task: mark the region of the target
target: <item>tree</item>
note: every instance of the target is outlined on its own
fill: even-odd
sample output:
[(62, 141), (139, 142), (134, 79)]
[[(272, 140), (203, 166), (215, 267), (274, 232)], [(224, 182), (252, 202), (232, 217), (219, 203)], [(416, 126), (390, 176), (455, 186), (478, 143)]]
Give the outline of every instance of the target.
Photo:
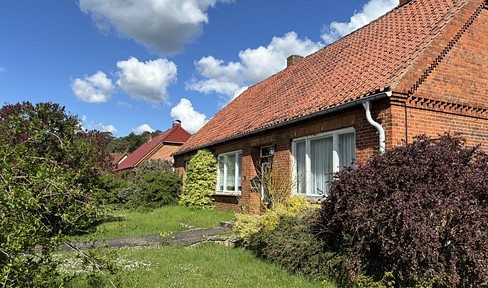
[(192, 158), (190, 163), (186, 172), (186, 177), (184, 183), (184, 191), (180, 200), (180, 204), (191, 207), (200, 208), (213, 208), (213, 200), (212, 195), (214, 194), (217, 180), (217, 162), (216, 158), (210, 150), (199, 150), (196, 155)]
[(57, 284), (55, 274), (56, 263), (51, 259), (51, 252), (67, 239), (67, 235), (89, 225), (97, 218), (98, 212), (91, 196), (92, 191), (97, 188), (99, 171), (110, 167), (105, 149), (106, 139), (96, 131), (83, 131), (77, 118), (68, 114), (64, 107), (51, 103), (41, 103), (34, 105), (28, 102), (6, 105), (0, 109), (0, 232), (0, 284), (4, 287), (51, 287)]

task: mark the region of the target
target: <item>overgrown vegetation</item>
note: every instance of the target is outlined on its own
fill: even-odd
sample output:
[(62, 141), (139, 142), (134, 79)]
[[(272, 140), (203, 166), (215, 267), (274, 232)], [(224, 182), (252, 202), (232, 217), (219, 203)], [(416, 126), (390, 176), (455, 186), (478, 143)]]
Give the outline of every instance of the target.
[(144, 161), (135, 168), (135, 176), (126, 189), (121, 190), (118, 196), (122, 202), (133, 208), (142, 207), (156, 208), (165, 205), (176, 204), (178, 201), (181, 193), (182, 177), (172, 170), (172, 163), (166, 160), (161, 160), (148, 160)]
[(217, 162), (216, 158), (210, 150), (199, 150), (195, 156), (191, 160), (186, 172), (186, 176), (184, 184), (184, 192), (181, 197), (180, 202), (181, 205), (197, 208), (213, 208), (213, 200), (212, 195), (214, 194), (217, 180)]
[(68, 235), (92, 223), (97, 217), (97, 209), (93, 200), (92, 193), (99, 183), (99, 171), (109, 166), (105, 152), (105, 139), (95, 131), (82, 131), (78, 119), (68, 114), (63, 107), (50, 103), (42, 103), (34, 105), (28, 102), (6, 105), (0, 109), (0, 267), (0, 284), (4, 287), (51, 287), (61, 285), (55, 275), (56, 262), (51, 258), (51, 252), (67, 239)]
[(462, 138), (445, 135), (438, 138), (419, 137), (412, 143), (375, 156), (357, 169), (346, 169), (336, 174), (328, 196), (319, 210), (280, 216), (278, 221), (263, 221), (270, 212), (266, 211), (259, 217), (245, 216), (237, 228), (252, 249), (257, 255), (273, 261), (292, 271), (305, 273), (321, 279), (333, 279), (343, 287), (481, 287), (487, 286), (488, 246), (487, 238), (488, 228), (488, 154), (476, 147), (467, 147)]
[(346, 268), (350, 281), (358, 282), (379, 281), (387, 277), (397, 286), (462, 287), (486, 285), (488, 277), (488, 202), (488, 155), (477, 147), (466, 147), (462, 138), (445, 135), (437, 139), (421, 137), (411, 144), (388, 151), (383, 155), (374, 157), (364, 166), (355, 170), (344, 170), (337, 175), (337, 180), (332, 183), (331, 192), (323, 204), (320, 216), (320, 239), (326, 243), (327, 249), (348, 257)]

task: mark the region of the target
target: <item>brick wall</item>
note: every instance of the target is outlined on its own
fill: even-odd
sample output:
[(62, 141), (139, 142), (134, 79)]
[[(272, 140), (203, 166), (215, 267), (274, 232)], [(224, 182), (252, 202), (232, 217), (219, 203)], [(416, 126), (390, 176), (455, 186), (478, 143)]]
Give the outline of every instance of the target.
[(181, 144), (164, 143), (161, 148), (156, 151), (149, 159), (160, 159), (164, 160), (173, 161), (173, 159), (171, 155), (176, 152), (182, 144)]
[[(465, 22), (459, 21), (451, 24), (435, 45), (435, 49), (439, 54), (430, 53), (422, 56), (419, 62), (426, 63), (431, 62), (431, 68), (427, 69), (428, 73), (420, 77), (418, 81), (419, 85), (407, 89), (403, 85), (403, 93), (394, 93), (394, 100), (391, 109), (392, 125), (396, 125), (393, 129), (392, 146), (402, 145), (401, 139), (408, 133), (408, 142), (412, 141), (415, 136), (423, 134), (434, 137), (445, 132), (453, 134), (460, 134), (466, 138), (468, 145), (472, 146), (482, 144), (481, 148), (488, 151), (488, 32), (488, 8), (480, 9), (479, 1), (473, 1), (461, 14)], [(439, 43), (443, 43), (447, 47), (442, 47)], [(425, 64), (415, 64), (416, 67)]]
[[(292, 140), (296, 138), (349, 127), (354, 127), (356, 131), (356, 157), (358, 161), (364, 163), (379, 147), (378, 132), (367, 122), (364, 108), (360, 105), (342, 112), (336, 113), (277, 129), (221, 144), (212, 147), (217, 155), (228, 152), (239, 150), (243, 150), (242, 171), (242, 192), (240, 196), (214, 195), (216, 209), (241, 209), (251, 213), (260, 213), (261, 193), (251, 192), (250, 185), (250, 179), (257, 175), (260, 168), (260, 147), (274, 146), (275, 152), (272, 159), (274, 168), (291, 173), (291, 166), (292, 156), (291, 152)], [(385, 123), (389, 113), (389, 106), (387, 100), (372, 102), (372, 116), (378, 123)], [(184, 173), (184, 162), (190, 160), (194, 153), (175, 157), (175, 168), (179, 173)]]

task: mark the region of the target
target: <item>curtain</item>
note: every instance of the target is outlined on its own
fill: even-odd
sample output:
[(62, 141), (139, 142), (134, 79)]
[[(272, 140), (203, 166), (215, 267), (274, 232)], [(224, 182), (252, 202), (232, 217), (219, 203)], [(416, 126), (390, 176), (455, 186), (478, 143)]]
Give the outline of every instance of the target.
[(329, 174), (333, 172), (333, 137), (328, 137), (324, 138), (316, 139), (310, 141), (310, 156), (311, 164), (310, 195), (319, 195), (323, 194), (327, 195), (329, 190), (329, 186), (328, 182), (332, 180), (332, 178)]
[(235, 191), (235, 164), (236, 158), (235, 154), (231, 154), (233, 155), (227, 155), (226, 168), (227, 168), (226, 183), (226, 191)]
[(238, 172), (237, 170), (238, 184), (238, 191), (242, 191), (242, 155), (240, 152), (237, 157), (237, 166)]
[(307, 142), (304, 141), (296, 143), (296, 146), (295, 157), (297, 168), (296, 175), (298, 183), (298, 185), (297, 190), (298, 194), (306, 194), (306, 143)]
[[(345, 134), (340, 134), (339, 137), (338, 149), (339, 161), (339, 168), (341, 171), (344, 167), (351, 166), (353, 160), (356, 156), (355, 155), (355, 134), (353, 133), (349, 133)], [(355, 165), (353, 165), (354, 169)]]
[(218, 190), (220, 191), (224, 191), (224, 164), (225, 158), (226, 157), (222, 156), (218, 158), (218, 170), (219, 168), (218, 187), (219, 187)]

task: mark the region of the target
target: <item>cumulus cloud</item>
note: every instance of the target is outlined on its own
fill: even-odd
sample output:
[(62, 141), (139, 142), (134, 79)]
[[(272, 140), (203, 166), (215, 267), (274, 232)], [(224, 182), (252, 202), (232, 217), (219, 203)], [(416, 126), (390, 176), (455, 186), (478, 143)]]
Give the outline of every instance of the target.
[(118, 33), (124, 36), (144, 45), (152, 52), (156, 52), (162, 55), (171, 55), (182, 51), (184, 44), (190, 42), (201, 33), (203, 25), (209, 21), (208, 16), (206, 12), (210, 7), (214, 7), (218, 2), (232, 2), (228, 0), (126, 0), (122, 1), (118, 0), (79, 0), (79, 6), (82, 12), (90, 14), (93, 20), (101, 32), (108, 33), (111, 29), (115, 29)]
[(190, 133), (192, 134), (198, 131), (207, 121), (205, 115), (194, 110), (192, 103), (188, 99), (182, 98), (179, 104), (172, 108), (171, 112), (171, 116), (172, 116), (174, 120), (180, 120), (182, 123), (182, 127)]
[(185, 84), (187, 89), (194, 90), (199, 92), (208, 94), (213, 92), (225, 95), (231, 100), (237, 96), (239, 92), (245, 90), (246, 86), (254, 84), (261, 81), (278, 72), (286, 67), (286, 58), (291, 55), (295, 54), (306, 56), (318, 50), (323, 47), (323, 43), (316, 43), (308, 39), (299, 39), (295, 32), (290, 32), (281, 37), (274, 37), (267, 47), (262, 46), (254, 49), (248, 49), (239, 52), (240, 61), (227, 63), (223, 60), (214, 58), (213, 56), (204, 57), (195, 63), (197, 72), (205, 79), (199, 80), (195, 79)]
[(110, 99), (112, 94), (114, 93), (115, 87), (112, 83), (112, 80), (107, 78), (106, 74), (100, 71), (97, 72), (97, 73), (91, 76), (87, 76), (85, 75), (84, 79), (77, 78), (71, 83), (71, 87), (78, 100), (85, 102), (92, 103), (102, 103), (106, 102)]
[(166, 89), (168, 86), (176, 81), (177, 67), (173, 62), (163, 59), (152, 60), (144, 62), (140, 62), (137, 58), (131, 57), (130, 60), (117, 62), (117, 66), (120, 70), (118, 73), (119, 78), (117, 84), (127, 93), (135, 99), (142, 99), (154, 103), (163, 102), (167, 102), (168, 95)]
[(398, 0), (371, 0), (363, 6), (361, 12), (355, 12), (348, 23), (338, 22), (333, 22), (329, 25), (323, 27), (323, 33), (321, 37), (327, 45), (350, 33), (360, 28), (383, 15), (387, 12), (394, 8), (398, 5)]
[(114, 125), (105, 125), (102, 123), (96, 123), (93, 121), (88, 122), (87, 120), (87, 116), (84, 114), (81, 118), (81, 123), (82, 129), (93, 130), (98, 130), (102, 132), (111, 132), (113, 136), (118, 134), (118, 129), (115, 128)]
[(141, 125), (136, 128), (132, 128), (132, 132), (137, 133), (135, 134), (140, 134), (146, 131), (151, 132), (151, 133), (155, 131), (155, 130), (151, 128), (148, 124), (143, 124)]

